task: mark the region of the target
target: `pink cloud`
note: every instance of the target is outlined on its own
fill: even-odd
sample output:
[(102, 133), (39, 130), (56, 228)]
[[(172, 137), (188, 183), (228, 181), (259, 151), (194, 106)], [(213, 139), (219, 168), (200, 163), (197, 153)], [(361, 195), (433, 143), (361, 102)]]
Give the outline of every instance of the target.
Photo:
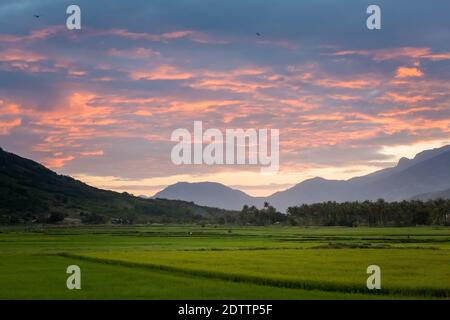
[(0, 34), (0, 42), (19, 43), (30, 41), (43, 40), (53, 36), (61, 32), (67, 31), (66, 27), (60, 25), (58, 26), (52, 26), (42, 29), (35, 30), (31, 31), (28, 35), (16, 35), (4, 34)]
[(87, 151), (79, 152), (80, 155), (84, 157), (93, 157), (102, 156), (104, 155), (104, 151), (102, 150), (99, 150), (95, 151)]
[(138, 32), (132, 32), (125, 29), (111, 29), (113, 30), (100, 31), (95, 34), (103, 34), (117, 36), (135, 40), (161, 41), (163, 42), (167, 41), (171, 41), (179, 39), (187, 39), (193, 41), (193, 42), (215, 44), (224, 44), (228, 42), (221, 39), (215, 39), (209, 36), (204, 33), (190, 30), (182, 30), (171, 32), (159, 34), (144, 33)]
[(348, 56), (353, 55), (370, 56), (376, 61), (395, 60), (410, 59), (414, 60), (421, 59), (426, 59), (435, 61), (442, 60), (446, 60), (450, 59), (450, 53), (447, 52), (443, 53), (432, 53), (431, 48), (411, 47), (402, 47), (398, 48), (383, 49), (369, 50), (347, 50), (337, 51), (327, 55), (338, 56)]
[(116, 49), (112, 49), (108, 50), (108, 54), (112, 56), (120, 57), (137, 59), (144, 58), (159, 57), (161, 54), (158, 52), (148, 48), (131, 48), (133, 49), (122, 50)]

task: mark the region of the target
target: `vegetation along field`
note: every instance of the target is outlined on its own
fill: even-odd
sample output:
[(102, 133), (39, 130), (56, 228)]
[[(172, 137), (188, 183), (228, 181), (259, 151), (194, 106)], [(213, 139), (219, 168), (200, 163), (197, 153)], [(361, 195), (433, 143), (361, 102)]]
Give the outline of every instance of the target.
[[(0, 231), (0, 299), (258, 299), (448, 299), (450, 295), (450, 227), (386, 228), (296, 227), (273, 226), (269, 227), (167, 226), (97, 226), (63, 226), (3, 227)], [(366, 286), (367, 267), (374, 264), (380, 266), (382, 290), (369, 291)], [(77, 264), (81, 269), (81, 290), (68, 290), (66, 286), (66, 267)]]

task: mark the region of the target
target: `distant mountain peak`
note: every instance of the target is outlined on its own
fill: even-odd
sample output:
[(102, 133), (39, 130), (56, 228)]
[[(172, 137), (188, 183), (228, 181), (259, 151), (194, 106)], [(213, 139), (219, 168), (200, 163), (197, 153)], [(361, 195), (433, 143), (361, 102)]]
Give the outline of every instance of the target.
[(316, 176), (316, 177), (305, 180), (304, 182), (308, 181), (313, 182), (318, 182), (325, 181), (328, 179), (324, 179), (326, 178)]
[(409, 165), (409, 164), (412, 160), (406, 157), (402, 157), (398, 162), (397, 166), (400, 167), (404, 167), (408, 165)]
[(404, 157), (399, 160), (397, 166), (380, 170), (367, 175), (346, 180), (329, 180), (322, 177), (316, 177), (305, 180), (286, 190), (277, 192), (268, 197), (262, 198), (251, 197), (243, 192), (218, 183), (209, 182), (193, 183), (178, 183), (168, 187), (155, 196), (158, 197), (191, 201), (198, 204), (228, 209), (240, 209), (244, 204), (260, 206), (267, 201), (281, 211), (290, 206), (316, 202), (333, 201), (339, 202), (373, 200), (383, 197), (386, 201), (405, 200), (420, 194), (450, 188), (450, 145), (420, 152), (412, 159)]
[(232, 210), (240, 210), (244, 204), (260, 206), (262, 205), (262, 199), (248, 195), (244, 192), (216, 182), (195, 182), (191, 183), (187, 182), (179, 182), (167, 187), (154, 195), (153, 198), (161, 198), (175, 200), (191, 201), (197, 204)]
[(450, 151), (450, 145), (445, 145), (445, 146), (422, 151), (415, 156), (414, 159), (415, 160), (423, 161), (436, 156), (443, 153)]

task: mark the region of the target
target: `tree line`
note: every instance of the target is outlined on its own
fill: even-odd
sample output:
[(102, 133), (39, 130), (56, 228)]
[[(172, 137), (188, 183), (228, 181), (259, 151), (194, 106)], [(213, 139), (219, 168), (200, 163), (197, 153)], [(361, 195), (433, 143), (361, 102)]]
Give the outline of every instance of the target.
[(355, 227), (359, 226), (380, 227), (396, 226), (401, 227), (425, 225), (431, 225), (450, 226), (450, 200), (441, 199), (425, 201), (411, 201), (389, 202), (380, 199), (376, 201), (350, 202), (327, 202), (311, 204), (304, 204), (287, 208), (286, 214), (282, 214), (267, 202), (262, 209), (245, 205), (240, 212), (227, 213), (215, 223), (246, 225), (267, 225), (280, 224), (294, 226), (338, 226)]
[(389, 226), (443, 225), (450, 225), (450, 200), (441, 199), (426, 201), (413, 201), (387, 202), (380, 199), (376, 201), (352, 202), (336, 203), (338, 202), (328, 202), (312, 204), (305, 204), (298, 206), (288, 208), (287, 213), (287, 223), (291, 225), (308, 226), (368, 226), (372, 227)]
[[(107, 215), (95, 212), (80, 212), (78, 220), (84, 224), (140, 224), (145, 223), (180, 224), (202, 224), (256, 226), (265, 226), (277, 224), (295, 226), (345, 226), (349, 227), (366, 226), (373, 227), (396, 226), (401, 227), (423, 225), (433, 225), (450, 226), (450, 200), (410, 201), (388, 202), (381, 199), (376, 201), (352, 202), (327, 202), (311, 204), (305, 204), (288, 208), (286, 214), (277, 211), (275, 207), (266, 202), (262, 208), (246, 205), (239, 211), (230, 211), (204, 207), (205, 214), (194, 213), (188, 205), (167, 208), (157, 215), (138, 215), (133, 211), (122, 210), (121, 215)], [(0, 224), (35, 223), (62, 223), (68, 215), (57, 211), (39, 215), (27, 214), (21, 217), (1, 214), (0, 209)]]

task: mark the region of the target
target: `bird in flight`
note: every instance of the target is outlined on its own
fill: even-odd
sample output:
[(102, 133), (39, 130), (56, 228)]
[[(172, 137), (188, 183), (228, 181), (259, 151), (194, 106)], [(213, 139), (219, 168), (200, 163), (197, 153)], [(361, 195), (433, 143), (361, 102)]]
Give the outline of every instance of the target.
[(256, 32), (256, 35), (259, 37), (262, 35), (258, 32)]
[(36, 18), (40, 18), (40, 15), (36, 15), (35, 13), (34, 17)]

